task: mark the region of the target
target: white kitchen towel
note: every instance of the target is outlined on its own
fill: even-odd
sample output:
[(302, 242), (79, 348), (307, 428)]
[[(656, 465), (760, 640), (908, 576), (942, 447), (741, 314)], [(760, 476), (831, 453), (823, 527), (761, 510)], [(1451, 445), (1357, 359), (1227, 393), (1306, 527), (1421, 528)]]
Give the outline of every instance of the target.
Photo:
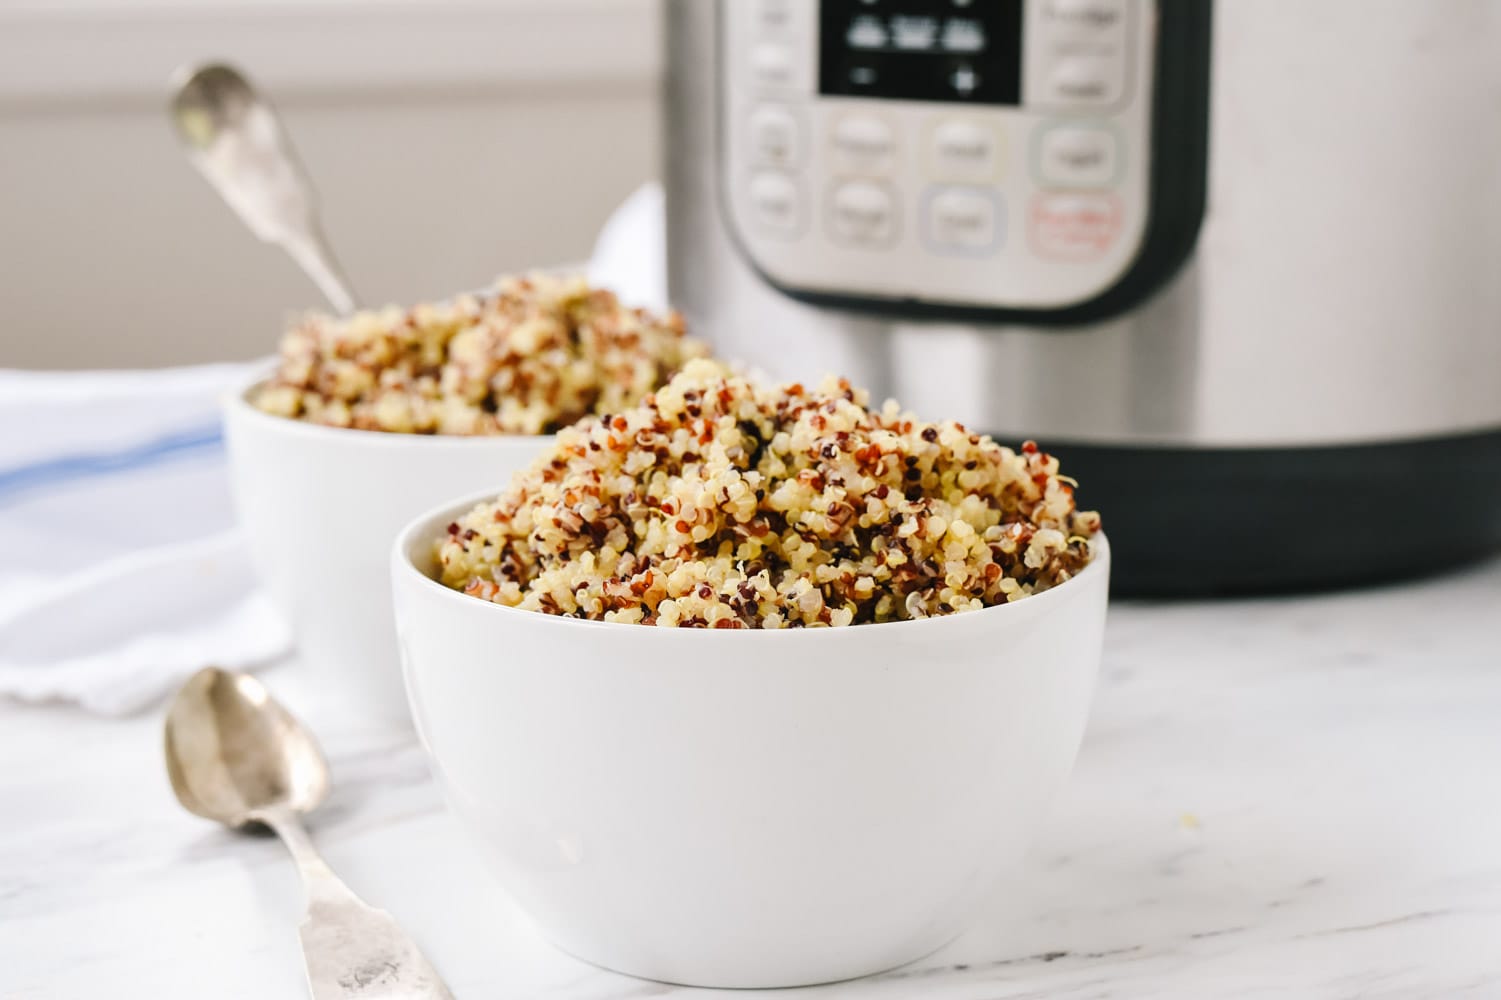
[(8, 616), (0, 622), (0, 691), (26, 701), (71, 701), (99, 714), (124, 715), (155, 703), (165, 692), (208, 663), (234, 669), (250, 669), (286, 655), (292, 643), (287, 627), (256, 584), (237, 533), (224, 532), (201, 539), (141, 551), (38, 584), (10, 603)]
[[(153, 371), (44, 373), (0, 370), (0, 533), (0, 695), (31, 701), (69, 701), (100, 714), (125, 714), (155, 703), (191, 672), (208, 663), (245, 670), (288, 653), (291, 637), (255, 582), (233, 524), (220, 430), (219, 399), (268, 363), (263, 361)], [(653, 184), (640, 189), (623, 203), (603, 228), (586, 272), (596, 284), (614, 289), (628, 303), (661, 310), (666, 304), (664, 207), (661, 188)]]
[(586, 272), (592, 284), (614, 290), (625, 303), (661, 312), (668, 309), (666, 228), (664, 192), (658, 183), (649, 183), (638, 189), (617, 208), (602, 228), (594, 246)]
[(265, 362), (134, 372), (42, 373), (0, 370), (0, 498), (0, 694), (33, 701), (66, 700), (104, 714), (125, 714), (154, 702), (177, 682), (208, 662), (244, 669), (275, 659), (290, 649), (288, 630), (258, 591), (233, 528), (220, 433), (219, 399)]

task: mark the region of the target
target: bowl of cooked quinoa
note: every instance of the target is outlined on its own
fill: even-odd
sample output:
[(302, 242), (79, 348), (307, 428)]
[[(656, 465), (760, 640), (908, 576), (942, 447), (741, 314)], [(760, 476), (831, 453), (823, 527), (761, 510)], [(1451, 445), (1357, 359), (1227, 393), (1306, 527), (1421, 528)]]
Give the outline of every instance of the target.
[(1073, 763), (1098, 668), (1108, 589), (1109, 550), (1096, 513), (1079, 510), (1057, 460), (1030, 442), (1014, 450), (952, 422), (926, 423), (835, 378), (816, 386), (759, 384), (708, 361), (694, 361), (637, 405), (569, 426), (503, 489), (445, 504), (409, 524), (391, 553), (397, 627), (413, 717), (448, 803), (501, 883), (559, 947), (597, 964), (652, 979), (716, 987), (782, 987), (851, 978), (909, 962), (952, 939), (1020, 857)]
[(582, 278), (536, 274), (502, 279), (491, 289), (440, 303), (367, 310), (342, 319), (313, 313), (289, 326), (273, 366), (225, 403), (225, 427), (234, 500), (253, 560), (271, 595), (292, 622), (305, 668), (325, 678), (328, 692), (374, 717), (409, 719), (392, 629), (387, 557), (392, 538), (413, 515), (450, 496), (501, 485), (547, 446), (553, 432), (587, 415), (634, 405), (705, 347), (687, 336), (680, 317), (627, 308), (609, 291), (593, 288)]

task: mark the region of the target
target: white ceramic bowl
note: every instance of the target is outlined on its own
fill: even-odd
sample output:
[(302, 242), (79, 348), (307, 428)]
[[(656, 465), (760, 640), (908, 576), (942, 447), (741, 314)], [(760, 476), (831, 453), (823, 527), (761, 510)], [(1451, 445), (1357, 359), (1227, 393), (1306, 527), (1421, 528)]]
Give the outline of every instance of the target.
[(512, 473), (528, 464), (552, 438), (545, 436), (481, 437), (411, 435), (331, 428), (266, 414), (246, 401), (254, 383), (225, 400), (225, 429), (233, 496), (252, 561), (275, 603), (290, 618), (305, 670), (317, 676), (317, 686), (370, 719), (406, 723), (409, 719), (392, 624), (388, 560), (392, 541), (411, 517), (454, 495), (504, 487)]
[(1093, 564), (1061, 587), (1010, 605), (938, 619), (834, 629), (772, 631), (685, 630), (581, 621), (506, 608), (450, 590), (433, 580), (432, 540), (478, 497), (423, 516), (403, 532), (392, 555), (397, 627), (416, 725), (448, 803), (506, 889), (559, 947), (592, 963), (650, 979), (717, 987), (771, 987), (818, 983), (869, 974), (914, 960), (956, 937), (1001, 876), (1020, 859), (1050, 800), (1070, 771), (1084, 727), (1101, 651), (1110, 557), (1103, 535)]

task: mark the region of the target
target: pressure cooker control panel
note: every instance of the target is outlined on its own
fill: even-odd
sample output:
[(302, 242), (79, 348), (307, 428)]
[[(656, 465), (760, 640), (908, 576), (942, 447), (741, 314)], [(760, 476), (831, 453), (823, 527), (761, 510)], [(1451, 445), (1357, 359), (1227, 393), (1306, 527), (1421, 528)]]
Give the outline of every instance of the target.
[(1141, 252), (1150, 209), (1156, 2), (1140, 0), (720, 0), (720, 178), (723, 201), (742, 249), (766, 278), (791, 293), (879, 303), (923, 303), (983, 310), (1056, 310), (1096, 298), (1121, 280)]

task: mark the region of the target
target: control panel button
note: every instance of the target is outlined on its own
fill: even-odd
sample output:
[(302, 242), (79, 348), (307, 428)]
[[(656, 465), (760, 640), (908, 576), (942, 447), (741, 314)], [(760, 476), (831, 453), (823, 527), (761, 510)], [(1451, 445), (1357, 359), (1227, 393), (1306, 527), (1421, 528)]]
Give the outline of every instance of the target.
[(790, 46), (782, 43), (767, 41), (758, 44), (752, 49), (750, 63), (753, 76), (757, 83), (770, 86), (786, 86), (793, 83), (795, 74), (794, 55)]
[(1034, 196), (1030, 214), (1030, 239), (1034, 250), (1041, 255), (1058, 259), (1085, 261), (1099, 259), (1114, 245), (1122, 230), (1122, 215), (1119, 201), (1113, 194), (1095, 193), (1047, 193)]
[(774, 235), (793, 236), (801, 230), (803, 215), (802, 195), (798, 185), (790, 175), (774, 171), (765, 171), (752, 176), (747, 190), (748, 199), (756, 224), (763, 230)]
[(1110, 105), (1119, 100), (1124, 90), (1124, 58), (1117, 52), (1112, 54), (1070, 55), (1059, 59), (1048, 70), (1044, 83), (1043, 102), (1056, 105), (1095, 106)]
[(840, 117), (835, 123), (830, 134), (831, 144), (844, 169), (878, 172), (889, 170), (894, 164), (896, 145), (896, 134), (891, 125), (882, 118), (866, 114), (854, 114)]
[(1108, 37), (1121, 38), (1124, 34), (1126, 11), (1126, 0), (1044, 0), (1040, 5), (1041, 27), (1052, 37), (1086, 39)]
[(993, 128), (975, 121), (959, 119), (939, 122), (932, 131), (931, 156), (933, 173), (941, 180), (986, 180), (994, 177), (999, 171), (1001, 163), (1000, 137)]
[(1096, 188), (1110, 186), (1117, 178), (1119, 166), (1119, 149), (1116, 134), (1106, 127), (1068, 124), (1042, 128), (1038, 136), (1035, 164), (1038, 181), (1045, 185), (1073, 188)]
[(777, 31), (787, 28), (791, 22), (792, 16), (792, 0), (756, 0), (756, 20), (762, 28), (769, 31)]
[(896, 200), (892, 192), (885, 186), (869, 181), (848, 181), (837, 186), (832, 193), (829, 211), (829, 222), (832, 235), (841, 242), (858, 246), (882, 246), (891, 243), (896, 235), (897, 217)]
[(981, 86), (983, 78), (973, 62), (964, 61), (956, 64), (947, 77), (948, 83), (955, 95), (961, 99), (971, 97)]
[(790, 167), (800, 162), (802, 155), (801, 131), (797, 120), (789, 109), (777, 106), (763, 106), (752, 112), (748, 121), (748, 128), (752, 155), (757, 163), (772, 166)]
[(951, 187), (935, 189), (927, 197), (923, 215), (925, 240), (930, 247), (938, 252), (983, 253), (995, 248), (1002, 227), (999, 197), (994, 191), (982, 188)]

